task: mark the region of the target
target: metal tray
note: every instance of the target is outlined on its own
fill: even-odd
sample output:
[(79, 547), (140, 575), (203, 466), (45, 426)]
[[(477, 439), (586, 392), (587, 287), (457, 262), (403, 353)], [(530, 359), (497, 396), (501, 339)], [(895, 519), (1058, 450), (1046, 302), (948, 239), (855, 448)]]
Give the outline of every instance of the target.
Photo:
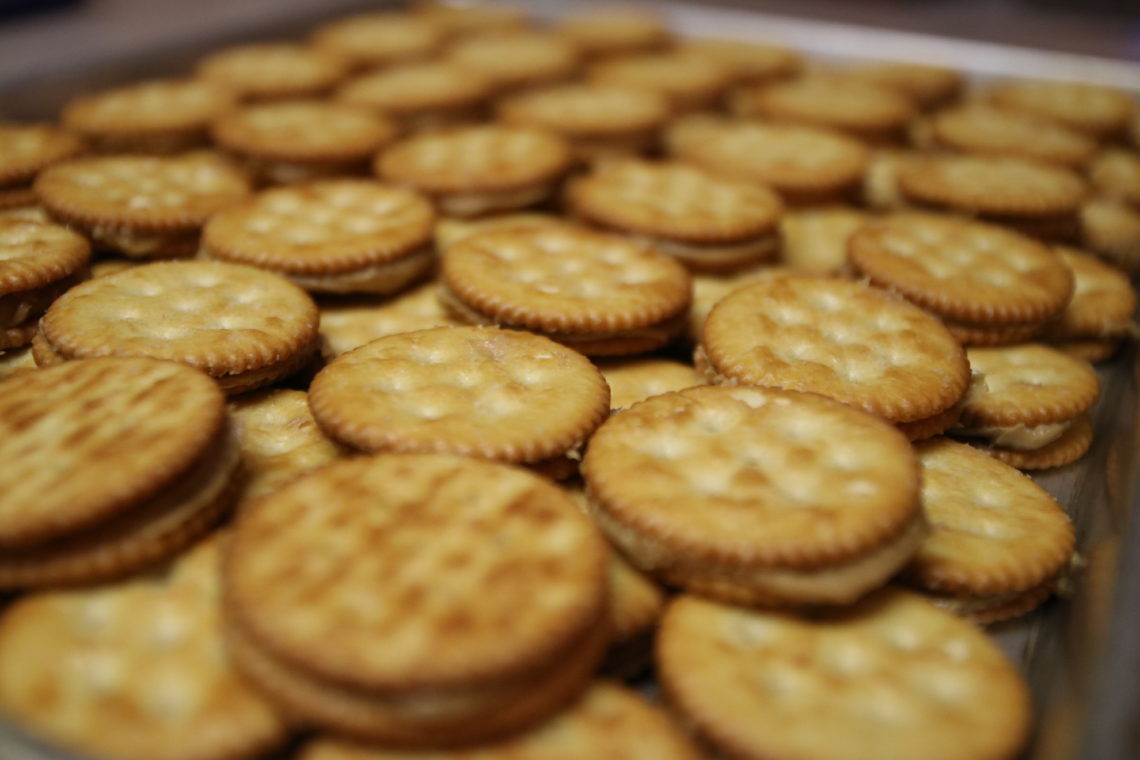
[[(1080, 569), (1066, 593), (1026, 617), (989, 629), (993, 637), (1027, 676), (1036, 704), (1035, 736), (1023, 757), (1038, 760), (1126, 760), (1140, 757), (1140, 516), (1137, 466), (1140, 461), (1140, 409), (1137, 404), (1140, 367), (1135, 343), (1098, 368), (1103, 392), (1093, 412), (1096, 433), (1092, 449), (1080, 462), (1035, 477), (1067, 509), (1076, 526)], [(52, 119), (62, 102), (81, 93), (137, 79), (183, 72), (204, 51), (237, 41), (299, 35), (316, 22), (356, 10), (399, 3), (350, 0), (268, 2), (255, 0), (215, 16), (174, 11), (179, 20), (159, 19), (118, 46), (77, 45), (68, 56), (36, 59), (36, 39), (6, 37), (0, 26), (0, 119)], [(784, 44), (821, 59), (876, 59), (926, 62), (959, 68), (978, 81), (1001, 76), (1030, 76), (1089, 82), (1140, 91), (1140, 63), (1057, 53), (759, 13), (740, 3), (658, 2), (653, 7), (683, 34), (759, 40)], [(82, 760), (29, 738), (17, 728), (0, 722), (0, 760)], [(574, 8), (572, 0), (538, 0), (512, 3), (540, 17), (554, 18)], [(67, 19), (54, 35), (80, 40), (84, 31)], [(52, 33), (45, 26), (31, 26), (32, 36)]]

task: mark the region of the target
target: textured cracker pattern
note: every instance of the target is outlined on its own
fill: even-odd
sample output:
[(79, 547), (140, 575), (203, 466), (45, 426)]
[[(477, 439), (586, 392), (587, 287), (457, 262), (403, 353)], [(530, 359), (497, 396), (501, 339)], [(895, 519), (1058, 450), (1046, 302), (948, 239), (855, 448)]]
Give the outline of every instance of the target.
[(839, 561), (866, 552), (903, 529), (917, 515), (918, 469), (906, 438), (881, 420), (816, 395), (760, 388), (698, 387), (654, 397), (610, 418), (593, 437), (581, 467), (595, 508), (622, 529), (623, 536), (610, 535), (629, 551), (623, 534), (645, 535), (667, 547), (671, 555), (652, 559), (660, 566), (707, 564), (743, 568), (771, 566), (800, 567)]
[(38, 288), (58, 281), (75, 273), (89, 261), (90, 245), (83, 237), (63, 227), (14, 219), (0, 219), (0, 295)]
[(658, 93), (648, 90), (584, 83), (579, 83), (546, 88), (518, 95), (499, 104), (497, 108), (498, 117), (508, 122), (534, 125), (557, 131), (571, 137), (591, 137), (616, 136), (655, 129), (663, 125), (670, 114), (666, 99)]
[(475, 72), (489, 80), (498, 88), (504, 89), (565, 79), (575, 72), (579, 64), (579, 51), (574, 45), (551, 33), (536, 31), (513, 31), (484, 34), (459, 41), (447, 50), (445, 59), (461, 67)]
[(248, 264), (288, 274), (315, 275), (343, 274), (374, 265), (392, 262), (430, 242), (435, 216), (431, 203), (419, 193), (366, 180), (339, 179), (269, 190), (238, 206), (232, 206), (211, 217), (203, 232), (203, 245), (211, 257), (243, 264)]
[(869, 223), (852, 235), (848, 243), (850, 264), (874, 284), (900, 293), (909, 300), (945, 319), (993, 326), (1046, 320), (1063, 310), (1073, 292), (1073, 277), (1063, 261), (1051, 250), (1035, 240), (997, 226), (948, 217), (923, 214), (895, 214)]
[(1054, 498), (1025, 475), (970, 446), (941, 438), (920, 444), (917, 450), (922, 469), (922, 506), (932, 530), (904, 573), (908, 580), (925, 589), (948, 594), (979, 596), (1025, 591), (1043, 583), (1061, 571), (1070, 560), (1074, 546), (1073, 526)]
[(556, 716), (513, 738), (471, 749), (459, 749), (427, 755), (423, 752), (369, 747), (328, 738), (313, 740), (303, 750), (297, 760), (425, 760), (429, 757), (433, 760), (578, 760), (589, 757), (603, 757), (612, 760), (697, 760), (701, 756), (663, 710), (648, 703), (628, 688), (612, 682), (599, 680), (595, 682), (575, 703)]
[(714, 62), (676, 53), (667, 52), (623, 57), (598, 63), (589, 69), (588, 80), (597, 84), (623, 86), (651, 90), (660, 93), (670, 100), (676, 110), (690, 110), (712, 105), (731, 81), (731, 73), (726, 67)]
[(198, 79), (161, 79), (146, 81), (80, 97), (66, 105), (60, 116), (64, 126), (86, 135), (102, 139), (141, 138), (169, 133), (204, 132), (208, 123), (234, 105), (235, 97), (228, 89), (214, 83)]
[(441, 272), (444, 283), (462, 302), (491, 319), (515, 326), (547, 332), (580, 333), (614, 332), (655, 325), (684, 312), (691, 300), (690, 278), (682, 265), (669, 256), (618, 237), (599, 234), (578, 227), (550, 227), (486, 233), (462, 241), (445, 252)]
[(101, 356), (147, 356), (187, 363), (217, 377), (268, 367), (291, 359), (311, 347), (316, 340), (319, 315), (316, 305), (304, 291), (277, 275), (226, 262), (156, 262), (78, 285), (55, 302), (42, 321), (42, 332), (53, 350), (67, 359)]
[(30, 182), (41, 169), (77, 154), (83, 149), (83, 143), (77, 136), (49, 124), (28, 124), (0, 123), (0, 187)]
[(477, 327), (446, 327), (384, 337), (338, 357), (315, 377), (308, 395), (316, 419), (331, 436), (364, 451), (429, 451), (450, 452), (506, 461), (530, 463), (560, 455), (584, 442), (609, 412), (609, 390), (601, 373), (582, 355), (535, 334)]
[(597, 363), (611, 389), (611, 408), (622, 409), (653, 396), (694, 386), (707, 384), (705, 378), (691, 366), (674, 360), (653, 358), (615, 359)]
[(336, 99), (374, 108), (392, 116), (400, 117), (445, 110), (469, 108), (480, 103), (490, 96), (492, 89), (490, 82), (475, 73), (456, 65), (440, 61), (432, 61), (402, 65), (364, 74), (350, 80), (337, 90)]
[(449, 316), (437, 297), (438, 283), (431, 281), (385, 300), (370, 298), (339, 299), (321, 302), (320, 332), (324, 352), (329, 356), (337, 356), (381, 337), (443, 326), (457, 326), (461, 324)]
[[(0, 387), (0, 455), (6, 463), (0, 492), (0, 546), (25, 545), (85, 528), (157, 494), (191, 466), (220, 431), (224, 415), (223, 397), (214, 383), (200, 373), (177, 364), (141, 359), (100, 359), (66, 364), (9, 378)], [(111, 467), (116, 476), (105, 477)]]
[(1132, 316), (1137, 309), (1137, 294), (1124, 272), (1090, 254), (1066, 247), (1057, 247), (1056, 252), (1073, 273), (1074, 287), (1072, 298), (1060, 316), (1049, 323), (1044, 334), (1047, 340), (1084, 337), (1100, 338), (1128, 336), (1133, 330)]
[(755, 84), (780, 79), (796, 73), (802, 66), (800, 56), (789, 48), (760, 42), (736, 40), (725, 38), (691, 38), (679, 44), (678, 49), (684, 54), (713, 61), (730, 70), (735, 81), (742, 84)]
[(930, 127), (933, 138), (941, 145), (960, 152), (993, 156), (1008, 156), (1057, 163), (1076, 168), (1083, 166), (1091, 159), (1096, 149), (1096, 143), (1086, 136), (1056, 123), (1033, 116), (980, 103), (974, 103), (941, 112), (932, 118)]
[(943, 156), (912, 160), (902, 168), (898, 177), (899, 186), (907, 198), (914, 201), (953, 209), (960, 212), (997, 215), (1037, 217), (1070, 214), (1077, 211), (1087, 192), (1087, 184), (1075, 172), (1058, 166), (1012, 158), (985, 158), (969, 156)]
[(197, 64), (195, 72), (198, 77), (214, 82), (236, 91), (247, 98), (294, 97), (319, 93), (332, 87), (347, 74), (347, 64), (341, 58), (310, 47), (289, 43), (255, 43), (228, 48), (208, 55)]
[(208, 540), (158, 573), (99, 588), (28, 596), (6, 611), (0, 621), (0, 710), (32, 731), (84, 754), (133, 760), (237, 760), (264, 752), (286, 738), (285, 725), (272, 709), (231, 670), (222, 647), (218, 603), (218, 539)]
[(425, 20), (415, 18), (403, 13), (376, 12), (360, 14), (335, 20), (320, 27), (312, 36), (313, 45), (348, 59), (358, 66), (370, 66), (417, 58), (433, 53), (443, 41), (444, 36), (442, 28)]
[(729, 243), (747, 240), (772, 232), (783, 207), (777, 195), (763, 187), (722, 178), (680, 163), (654, 163), (643, 161), (617, 161), (601, 165), (591, 173), (571, 184), (568, 197), (572, 210), (590, 221), (618, 230), (695, 243)]
[(972, 348), (967, 351), (972, 371), (981, 375), (981, 381), (972, 383), (963, 407), (961, 423), (967, 427), (1053, 424), (1068, 420), (1088, 410), (1099, 396), (1099, 381), (1095, 372), (1089, 364), (1041, 344), (1027, 344), (1018, 346), (994, 348)]
[(739, 116), (762, 116), (778, 121), (787, 121), (834, 129), (869, 139), (883, 139), (899, 131), (914, 115), (915, 108), (907, 98), (889, 89), (847, 77), (809, 76), (768, 86), (738, 91), (732, 102), (732, 111)]
[(988, 93), (988, 97), (1000, 106), (1029, 113), (1061, 123), (1096, 137), (1102, 137), (1123, 131), (1136, 109), (1131, 97), (1126, 93), (1109, 88), (1079, 83), (1055, 81), (1014, 81), (997, 86)]
[(393, 122), (368, 110), (353, 105), (318, 101), (288, 101), (248, 107), (225, 116), (212, 124), (212, 136), (220, 147), (248, 156), (293, 162), (364, 161), (395, 138), (398, 129)]
[(876, 593), (855, 606), (809, 617), (722, 606), (684, 595), (667, 610), (657, 644), (658, 670), (666, 697), (701, 736), (729, 756), (751, 760), (775, 757), (809, 757), (815, 760), (877, 760), (918, 757), (958, 760), (1014, 757), (1028, 736), (1031, 711), (1028, 689), (1014, 667), (981, 631), (913, 594), (893, 589)]
[(899, 423), (926, 418), (953, 405), (967, 388), (969, 369), (964, 351), (935, 318), (907, 303), (859, 283), (799, 276), (767, 279), (731, 293), (714, 308), (706, 321), (701, 344), (716, 382), (762, 385), (821, 393)]
[[(231, 608), (250, 635), (283, 658), (337, 683), (379, 689), (442, 688), (522, 674), (568, 646), (605, 609), (605, 544), (589, 522), (557, 487), (523, 471), (460, 457), (433, 455), (390, 455), (339, 462), (291, 483), (240, 516), (226, 567), (226, 591)], [(335, 636), (336, 648), (324, 645)]]

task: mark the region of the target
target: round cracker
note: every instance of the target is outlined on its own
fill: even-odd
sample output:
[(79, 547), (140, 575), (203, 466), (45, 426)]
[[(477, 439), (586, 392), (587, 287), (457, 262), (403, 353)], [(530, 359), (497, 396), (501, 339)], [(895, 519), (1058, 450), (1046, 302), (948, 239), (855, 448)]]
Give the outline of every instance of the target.
[(967, 352), (972, 370), (980, 375), (980, 381), (972, 383), (962, 407), (961, 424), (968, 428), (1019, 425), (1033, 426), (1068, 421), (1088, 410), (1099, 397), (1100, 385), (1095, 371), (1088, 363), (1041, 344), (1027, 344), (1016, 346), (989, 348), (970, 348)]

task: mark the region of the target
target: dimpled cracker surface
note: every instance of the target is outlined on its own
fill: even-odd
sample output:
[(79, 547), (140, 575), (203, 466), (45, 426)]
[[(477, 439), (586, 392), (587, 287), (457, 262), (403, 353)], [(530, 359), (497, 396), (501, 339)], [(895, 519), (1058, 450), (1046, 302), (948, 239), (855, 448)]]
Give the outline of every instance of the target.
[(962, 211), (1001, 215), (1022, 215), (1029, 216), (1075, 213), (1087, 193), (1087, 184), (1074, 172), (1055, 165), (1004, 157), (936, 156), (910, 161), (899, 173), (898, 182), (905, 196), (914, 201), (949, 207)]
[(219, 613), (219, 537), (205, 541), (169, 566), (124, 582), (89, 589), (26, 596), (0, 616), (0, 713), (19, 721), (31, 731), (87, 757), (118, 760), (236, 760), (261, 754), (285, 739), (286, 727), (272, 709), (231, 670), (221, 642)]
[(915, 108), (909, 99), (891, 89), (841, 76), (805, 76), (786, 82), (738, 92), (732, 103), (733, 112), (741, 116), (759, 116), (779, 121), (787, 121), (831, 128), (869, 139), (880, 139), (893, 136), (914, 116)]
[(474, 107), (491, 95), (492, 85), (477, 73), (453, 64), (441, 61), (427, 61), (400, 65), (363, 74), (350, 80), (339, 88), (336, 94), (338, 100), (374, 108), (380, 112), (398, 118)]
[(668, 256), (619, 237), (570, 226), (546, 227), (479, 234), (458, 242), (444, 254), (441, 276), (448, 289), (467, 305), (494, 320), (529, 329), (567, 333), (591, 333), (627, 330), (652, 325), (681, 313), (691, 301), (691, 279), (682, 265)]
[(733, 292), (714, 307), (705, 323), (701, 345), (714, 382), (765, 385), (824, 394), (897, 422), (909, 422), (934, 415), (955, 403), (967, 388), (970, 371), (964, 350), (935, 318), (904, 301), (859, 283), (799, 276), (769, 278)]
[(444, 37), (441, 29), (428, 21), (401, 13), (373, 12), (338, 19), (319, 27), (312, 36), (313, 45), (345, 58), (360, 66), (381, 65), (428, 55), (438, 48)]
[(488, 33), (472, 36), (449, 47), (445, 55), (445, 60), (477, 73), (494, 83), (496, 88), (505, 89), (566, 78), (578, 68), (579, 52), (576, 47), (555, 35), (539, 31), (511, 31), (498, 33)]
[(445, 327), (384, 337), (338, 357), (313, 379), (308, 398), (317, 421), (333, 437), (364, 451), (444, 451), (516, 462), (532, 462), (561, 455), (583, 442), (609, 412), (609, 390), (601, 373), (585, 357), (546, 338), (528, 333), (477, 327)]
[(1130, 94), (1113, 89), (1083, 83), (1039, 80), (1035, 81), (1016, 81), (998, 85), (986, 95), (999, 106), (1029, 113), (1053, 120), (1096, 137), (1101, 137), (1124, 131), (1130, 118), (1137, 110)]
[(981, 375), (980, 382), (973, 383), (963, 405), (961, 423), (969, 427), (984, 426), (1038, 425), (1066, 421), (1088, 410), (1099, 396), (1099, 381), (1094, 370), (1088, 363), (1041, 344), (1026, 344), (1017, 346), (990, 348), (970, 348), (967, 352), (972, 370)]
[(186, 154), (177, 157), (113, 156), (84, 158), (47, 168), (36, 178), (35, 189), (43, 204), (51, 214), (71, 223), (90, 225), (122, 225), (134, 228), (161, 230), (192, 229), (199, 227), (209, 215), (241, 199), (249, 193), (248, 180), (231, 166), (206, 154)]
[(1061, 315), (1047, 326), (1046, 334), (1050, 339), (1070, 337), (1104, 337), (1129, 335), (1133, 329), (1132, 317), (1137, 307), (1137, 294), (1125, 273), (1090, 254), (1072, 248), (1058, 247), (1055, 252), (1073, 273), (1074, 287), (1072, 298)]
[(660, 564), (700, 562), (747, 567), (774, 565), (793, 567), (839, 561), (870, 550), (902, 529), (917, 516), (918, 468), (907, 439), (882, 420), (816, 395), (764, 388), (715, 386), (691, 388), (650, 398), (610, 418), (592, 438), (582, 466), (594, 510), (619, 531), (606, 531), (628, 551), (623, 540), (630, 531), (664, 545), (674, 556), (657, 559)]
[(0, 547), (12, 547), (49, 539), (91, 526), (155, 495), (190, 468), (223, 427), (224, 400), (216, 385), (205, 375), (177, 364), (146, 359), (98, 359), (74, 362), (12, 377), (0, 384), (0, 451), (5, 463), (0, 490)]
[(257, 105), (233, 112), (215, 122), (211, 133), (220, 146), (242, 154), (288, 161), (326, 161), (366, 159), (396, 136), (397, 129), (394, 123), (362, 108), (345, 103), (334, 103), (312, 100), (300, 100)]
[(141, 355), (187, 363), (217, 377), (267, 367), (302, 352), (316, 340), (319, 315), (315, 304), (305, 292), (277, 275), (249, 267), (220, 262), (193, 261), (149, 264), (80, 284), (55, 302), (41, 323), (41, 331), (54, 351), (67, 358)]
[(718, 96), (731, 83), (731, 73), (728, 68), (712, 61), (670, 52), (617, 57), (596, 64), (589, 69), (588, 80), (596, 84), (623, 86), (650, 90), (661, 93), (679, 110), (689, 110), (713, 105)]
[(1074, 548), (1074, 528), (1060, 506), (1046, 491), (1017, 470), (972, 447), (941, 438), (918, 444), (917, 451), (922, 469), (922, 505), (932, 530), (905, 571), (906, 579), (926, 589), (956, 595), (988, 595), (1024, 591), (1050, 580), (1067, 565)]
[(975, 103), (943, 111), (933, 117), (930, 126), (934, 139), (942, 145), (961, 152), (984, 155), (1011, 156), (1057, 163), (1078, 168), (1087, 163), (1093, 156), (1096, 146), (1094, 141), (1082, 134), (1055, 123), (1032, 116), (980, 103)]
[[(14, 219), (0, 219), (0, 296), (45, 286), (73, 274), (87, 263), (90, 257), (90, 245), (83, 237), (61, 226)], [(4, 303), (0, 299), (0, 325), (5, 322)]]
[(875, 285), (895, 291), (941, 317), (989, 326), (1040, 321), (1061, 312), (1073, 292), (1073, 277), (1064, 263), (1051, 249), (1032, 239), (1001, 227), (945, 216), (903, 213), (872, 221), (853, 234), (848, 243), (849, 262)]
[(125, 141), (172, 135), (204, 133), (209, 122), (234, 105), (235, 97), (228, 89), (215, 83), (196, 79), (160, 79), (141, 82), (80, 97), (66, 105), (61, 113), (62, 124), (68, 128), (104, 141)]
[(270, 42), (241, 45), (217, 51), (200, 60), (196, 68), (197, 77), (235, 90), (246, 98), (273, 98), (314, 94), (330, 88), (347, 74), (348, 64), (338, 56), (298, 44)]
[(498, 107), (498, 116), (508, 122), (533, 124), (560, 132), (572, 137), (595, 137), (614, 136), (658, 128), (670, 116), (667, 101), (659, 94), (649, 90), (584, 83), (576, 83), (531, 91), (502, 102)]
[(339, 179), (268, 190), (239, 205), (221, 211), (210, 219), (203, 232), (203, 245), (211, 256), (292, 274), (313, 275), (344, 273), (379, 263), (390, 262), (430, 242), (435, 215), (431, 202), (416, 192), (367, 180)]
[(1029, 693), (1020, 676), (996, 646), (978, 628), (939, 609), (915, 594), (887, 588), (852, 607), (810, 617), (724, 606), (688, 596), (679, 597), (667, 611), (658, 637), (656, 658), (663, 691), (688, 722), (717, 749), (735, 760), (759, 760), (777, 757), (822, 760), (997, 760), (1012, 758), (1027, 738), (1031, 709)]
[(628, 688), (609, 681), (597, 681), (572, 705), (552, 718), (513, 738), (472, 748), (446, 751), (404, 751), (352, 744), (330, 738), (319, 738), (309, 743), (298, 756), (298, 760), (582, 760), (586, 758), (604, 758), (608, 760), (699, 760), (702, 756), (660, 708), (651, 705)]
[(338, 462), (291, 483), (240, 515), (225, 572), (228, 611), (246, 632), (281, 658), (342, 685), (383, 690), (457, 687), (524, 674), (573, 643), (605, 610), (606, 545), (592, 525), (557, 486), (524, 471), (468, 458), (444, 455), (385, 455)]
[(379, 338), (395, 334), (446, 326), (458, 326), (460, 323), (448, 316), (437, 295), (438, 283), (430, 281), (385, 300), (365, 298), (327, 300), (320, 304), (321, 319), (320, 332), (323, 342), (322, 350), (328, 355), (337, 356)]
[(491, 124), (431, 132), (399, 142), (382, 152), (375, 164), (376, 172), (389, 181), (413, 186), (430, 193), (473, 192), (514, 189), (553, 180), (570, 166), (571, 156), (568, 144), (554, 133), (527, 126)]
[(230, 402), (229, 406), (242, 454), (248, 481), (243, 492), (243, 500), (248, 503), (306, 472), (333, 461), (346, 452), (323, 433), (312, 417), (305, 392), (288, 389), (272, 389), (257, 393), (245, 394)]
[(595, 223), (625, 231), (699, 243), (733, 241), (760, 236), (774, 231), (783, 204), (777, 195), (763, 186), (721, 178), (681, 163), (655, 163), (644, 161), (616, 161), (604, 164), (570, 186), (568, 197), (574, 211)]

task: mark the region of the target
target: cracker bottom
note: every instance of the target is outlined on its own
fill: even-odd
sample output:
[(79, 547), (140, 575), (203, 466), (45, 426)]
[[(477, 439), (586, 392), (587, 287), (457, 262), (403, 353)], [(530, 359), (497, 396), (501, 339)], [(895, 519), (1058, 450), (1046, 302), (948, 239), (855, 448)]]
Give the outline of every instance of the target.
[(1092, 423), (1087, 415), (1081, 415), (1065, 433), (1055, 441), (1039, 449), (1031, 450), (1017, 450), (994, 447), (980, 447), (988, 454), (1018, 469), (1025, 470), (1039, 470), (1059, 467), (1079, 460), (1090, 448), (1093, 437)]
[(1052, 577), (1044, 582), (1025, 591), (988, 597), (948, 596), (928, 595), (932, 602), (939, 607), (980, 625), (985, 625), (1007, 620), (1026, 614), (1037, 608), (1054, 593), (1058, 578)]
[(942, 434), (957, 422), (961, 413), (961, 404), (955, 404), (947, 409), (929, 417), (907, 422), (896, 423), (896, 427), (913, 442), (924, 440)]
[(378, 695), (317, 679), (276, 659), (231, 622), (226, 631), (228, 650), (236, 667), (274, 702), (301, 721), (364, 740), (418, 748), (463, 746), (500, 738), (523, 729), (560, 710), (587, 687), (611, 638), (606, 624), (596, 624), (567, 651), (559, 652), (548, 667), (509, 682), (467, 689), (455, 694), (439, 690)]

